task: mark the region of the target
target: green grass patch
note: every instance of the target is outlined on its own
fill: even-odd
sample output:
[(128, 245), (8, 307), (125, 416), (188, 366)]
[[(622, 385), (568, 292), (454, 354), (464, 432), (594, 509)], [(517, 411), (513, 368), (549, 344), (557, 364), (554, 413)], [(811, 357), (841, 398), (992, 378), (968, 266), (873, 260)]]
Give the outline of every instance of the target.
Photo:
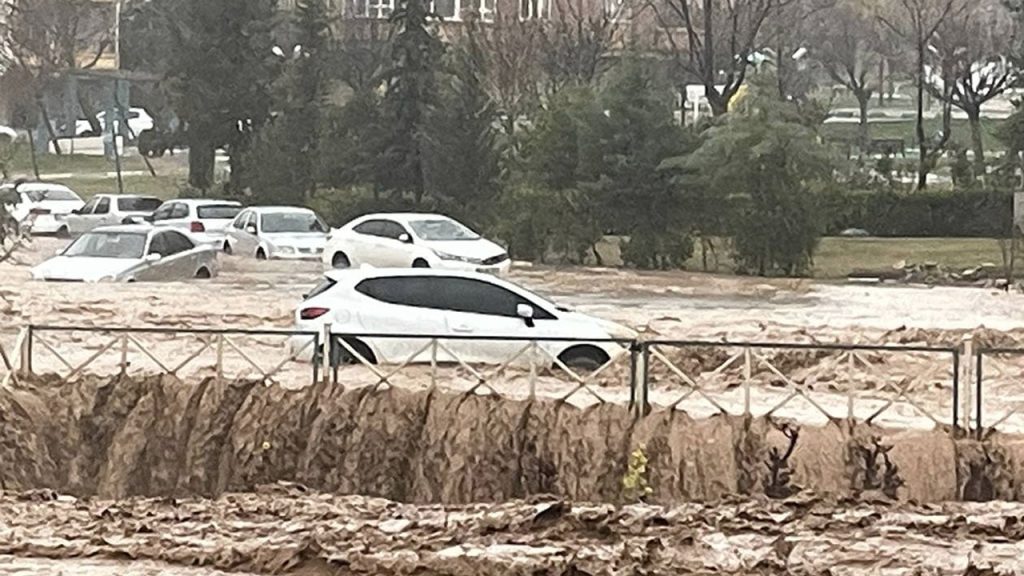
[[(871, 138), (886, 139), (903, 139), (909, 149), (916, 146), (916, 123), (912, 120), (869, 124), (869, 134)], [(848, 124), (824, 124), (821, 128), (821, 134), (827, 139), (854, 143), (859, 137), (859, 126), (855, 123)], [(1005, 151), (1005, 145), (995, 135), (1003, 120), (981, 119), (983, 141), (986, 151)], [(966, 120), (953, 119), (951, 142), (968, 150), (971, 145), (971, 136), (969, 124)], [(930, 138), (939, 132), (942, 127), (941, 119), (925, 120), (925, 134)]]
[[(127, 176), (123, 178), (124, 188), (124, 193), (129, 194), (151, 195), (165, 200), (179, 197), (180, 188), (185, 184), (184, 178), (175, 175), (154, 177), (147, 174), (143, 176)], [(85, 199), (90, 198), (97, 194), (118, 194), (118, 184), (116, 178), (74, 177), (54, 180), (68, 186)]]

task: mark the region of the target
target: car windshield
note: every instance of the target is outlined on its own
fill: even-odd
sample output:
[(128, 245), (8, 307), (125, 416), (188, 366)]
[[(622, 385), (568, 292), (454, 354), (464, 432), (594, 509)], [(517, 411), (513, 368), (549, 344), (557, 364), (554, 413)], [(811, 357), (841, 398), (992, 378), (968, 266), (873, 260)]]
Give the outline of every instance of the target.
[(118, 209), (123, 212), (153, 212), (161, 205), (162, 201), (156, 198), (151, 198), (134, 197), (130, 198), (119, 198), (117, 201)]
[(46, 190), (31, 190), (24, 193), (30, 202), (52, 201), (75, 201), (80, 200), (74, 193), (69, 190), (63, 189), (48, 189)]
[(143, 233), (97, 232), (91, 232), (82, 236), (68, 247), (62, 256), (73, 257), (85, 257), (131, 259), (139, 259), (143, 257), (147, 235)]
[(295, 212), (293, 213), (267, 213), (262, 216), (262, 232), (267, 233), (326, 233), (326, 226), (315, 214), (303, 212)]
[(229, 205), (207, 205), (197, 207), (197, 214), (199, 219), (223, 219), (225, 220), (234, 219), (242, 210), (241, 206)]
[(420, 238), (427, 241), (445, 241), (478, 240), (480, 236), (461, 224), (451, 219), (430, 219), (428, 220), (416, 220), (409, 223), (416, 235)]

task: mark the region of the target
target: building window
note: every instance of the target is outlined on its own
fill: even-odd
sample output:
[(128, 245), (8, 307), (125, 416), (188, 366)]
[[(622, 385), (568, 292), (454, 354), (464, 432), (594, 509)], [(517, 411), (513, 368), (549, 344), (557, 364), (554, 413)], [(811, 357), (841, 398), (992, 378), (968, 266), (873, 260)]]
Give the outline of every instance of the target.
[(606, 16), (614, 22), (628, 22), (633, 18), (632, 3), (630, 0), (604, 0), (604, 7)]
[(394, 4), (395, 0), (353, 0), (354, 16), (358, 18), (370, 18), (385, 19), (390, 17), (394, 9)]
[(444, 20), (456, 20), (460, 19), (460, 0), (432, 0), (430, 3), (430, 10), (436, 15)]
[(479, 17), (482, 22), (495, 22), (495, 0), (479, 0)]
[(551, 5), (552, 0), (520, 0), (520, 19), (524, 20), (539, 19), (550, 19)]

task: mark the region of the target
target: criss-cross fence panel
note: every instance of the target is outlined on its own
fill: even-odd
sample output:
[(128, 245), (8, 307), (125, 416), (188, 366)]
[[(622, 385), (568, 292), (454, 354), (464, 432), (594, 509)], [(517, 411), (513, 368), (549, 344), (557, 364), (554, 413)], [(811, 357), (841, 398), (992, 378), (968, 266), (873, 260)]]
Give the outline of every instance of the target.
[(956, 429), (960, 405), (960, 353), (958, 349), (918, 346), (751, 342), (737, 343), (683, 341), (644, 343), (644, 397), (651, 403), (701, 416), (720, 414), (786, 417), (809, 422), (836, 422), (847, 419), (905, 427), (932, 427), (952, 424)]
[(631, 340), (597, 340), (459, 335), (371, 334), (334, 334), (330, 336), (332, 344), (328, 363), (334, 384), (350, 387), (370, 386), (376, 388), (395, 386), (413, 389), (440, 386), (447, 390), (476, 394), (487, 394), (513, 398), (533, 398), (538, 396), (585, 405), (613, 401), (629, 402), (634, 394), (632, 387), (637, 348)]
[(974, 409), (971, 414), (973, 421), (973, 428), (978, 438), (983, 438), (995, 431), (1018, 434), (1024, 433), (1024, 348), (993, 348), (979, 348), (972, 359), (972, 367), (974, 371), (973, 404)]
[(69, 381), (87, 374), (109, 376), (114, 374), (133, 375), (169, 374), (181, 377), (192, 376), (212, 376), (221, 379), (256, 379), (268, 383), (286, 380), (290, 382), (309, 382), (311, 370), (316, 370), (311, 364), (296, 362), (304, 356), (312, 357), (321, 335), (313, 333), (273, 330), (225, 330), (203, 329), (67, 327), (33, 326), (27, 329), (24, 342), (18, 349), (23, 358), (19, 364), (23, 372), (55, 373)]

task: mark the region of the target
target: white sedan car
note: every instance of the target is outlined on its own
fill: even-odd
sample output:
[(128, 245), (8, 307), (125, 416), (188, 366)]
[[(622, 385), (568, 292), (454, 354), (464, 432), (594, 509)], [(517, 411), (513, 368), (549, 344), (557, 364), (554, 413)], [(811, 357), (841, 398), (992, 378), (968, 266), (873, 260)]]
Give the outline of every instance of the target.
[(100, 228), (82, 235), (55, 257), (42, 263), (32, 270), (33, 278), (38, 280), (72, 282), (119, 282), (184, 280), (193, 278), (208, 279), (218, 274), (217, 250), (211, 247), (198, 245), (185, 234), (174, 230), (163, 230), (144, 225), (126, 225)]
[[(333, 334), (347, 335), (346, 342), (368, 362), (383, 364), (430, 363), (432, 359), (428, 337), (441, 337), (443, 345), (451, 354), (439, 348), (437, 361), (494, 364), (531, 362), (530, 355), (522, 352), (532, 339), (542, 339), (537, 344), (541, 352), (532, 360), (543, 365), (555, 365), (555, 357), (571, 369), (594, 370), (628, 352), (626, 341), (636, 338), (636, 332), (619, 325), (562, 308), (520, 287), (489, 274), (439, 270), (362, 268), (330, 271), (295, 311), (296, 331), (320, 333), (328, 323)], [(311, 337), (295, 336), (290, 345), (298, 357), (312, 357)], [(354, 356), (335, 346), (338, 359), (353, 360)], [(458, 338), (444, 340), (447, 335)]]
[(123, 224), (140, 223), (149, 216), (163, 203), (160, 199), (148, 196), (101, 194), (92, 198), (85, 206), (66, 217), (64, 227), (58, 232), (58, 236), (72, 235), (76, 236), (99, 227)]
[(312, 211), (304, 208), (284, 207), (256, 207), (246, 209), (239, 214), (227, 229), (227, 235), (223, 248), (225, 253), (251, 256), (260, 259), (320, 259), (326, 243), (328, 226)]
[(172, 228), (189, 233), (191, 238), (202, 244), (210, 245), (219, 248), (223, 246), (226, 236), (226, 229), (243, 208), (240, 203), (233, 201), (210, 199), (179, 199), (165, 202), (153, 213), (151, 220), (154, 226)]
[(21, 224), (30, 226), (31, 234), (64, 234), (67, 230), (65, 222), (66, 218), (75, 211), (80, 209), (86, 204), (76, 193), (66, 186), (60, 184), (41, 182), (23, 182), (5, 185), (2, 189), (13, 190), (20, 196), (20, 203), (9, 208), (11, 215)]
[(358, 267), (365, 264), (377, 267), (390, 267), (439, 268), (483, 272), (500, 275), (508, 272), (511, 262), (506, 251), (495, 243), (485, 239), (457, 221), (442, 215), (406, 213), (368, 215), (352, 221), (330, 235), (323, 256), (325, 266), (333, 268)]

